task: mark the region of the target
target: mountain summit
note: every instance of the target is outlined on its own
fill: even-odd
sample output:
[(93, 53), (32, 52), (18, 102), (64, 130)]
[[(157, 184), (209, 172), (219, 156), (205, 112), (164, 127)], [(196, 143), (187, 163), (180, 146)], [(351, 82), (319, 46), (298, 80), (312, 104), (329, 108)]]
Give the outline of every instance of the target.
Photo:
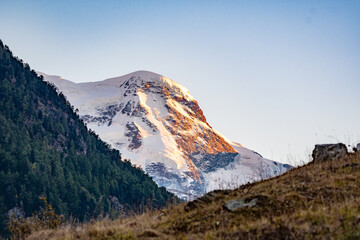
[(75, 83), (64, 79), (60, 77), (43, 74), (45, 80), (57, 87), (77, 110), (83, 121), (105, 141), (121, 152), (122, 157), (141, 167), (156, 183), (183, 198), (193, 198), (215, 189), (233, 188), (245, 183), (278, 175), (286, 171), (291, 166), (278, 163), (264, 158), (257, 153), (227, 139), (210, 126), (197, 102), (187, 89), (178, 83), (158, 74), (146, 71), (138, 71), (119, 77), (112, 78), (97, 82)]

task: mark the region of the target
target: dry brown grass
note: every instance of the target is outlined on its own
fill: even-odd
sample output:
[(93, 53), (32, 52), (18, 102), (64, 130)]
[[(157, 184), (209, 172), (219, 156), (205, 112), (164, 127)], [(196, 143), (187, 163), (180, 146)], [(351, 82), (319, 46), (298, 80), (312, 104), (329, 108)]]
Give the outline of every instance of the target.
[[(233, 191), (214, 191), (195, 201), (174, 206), (166, 209), (148, 212), (144, 214), (124, 219), (94, 221), (90, 223), (76, 226), (70, 225), (54, 230), (44, 230), (32, 234), (28, 239), (147, 239), (151, 238), (168, 239), (360, 239), (360, 152), (343, 159), (316, 164), (311, 163), (305, 166), (292, 170), (281, 176), (260, 182), (243, 186)], [(222, 207), (227, 201), (239, 198), (250, 199), (259, 198), (256, 206), (249, 208), (243, 208), (234, 212), (227, 211)]]
[(11, 216), (9, 221), (7, 225), (8, 225), (8, 229), (11, 234), (12, 239), (26, 239), (27, 236), (34, 232), (46, 229), (55, 229), (60, 227), (64, 222), (64, 216), (56, 214), (53, 208), (47, 201), (46, 197), (42, 196), (40, 198), (43, 202), (45, 206), (40, 211), (36, 212), (30, 218), (17, 217), (14, 215)]

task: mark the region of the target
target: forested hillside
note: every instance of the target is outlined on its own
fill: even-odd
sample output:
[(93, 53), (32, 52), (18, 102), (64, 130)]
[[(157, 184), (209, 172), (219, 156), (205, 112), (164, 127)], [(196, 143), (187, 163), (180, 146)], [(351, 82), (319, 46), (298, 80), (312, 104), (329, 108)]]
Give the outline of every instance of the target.
[(38, 210), (41, 203), (39, 196), (44, 195), (49, 203), (53, 205), (57, 213), (76, 218), (82, 221), (101, 215), (116, 215), (121, 212), (132, 211), (141, 211), (146, 206), (159, 207), (174, 199), (173, 195), (167, 192), (164, 188), (160, 188), (141, 170), (133, 167), (129, 161), (122, 161), (118, 151), (110, 148), (107, 144), (101, 141), (97, 135), (89, 131), (62, 94), (58, 94), (52, 86), (42, 81), (30, 67), (14, 56), (7, 46), (0, 41), (0, 226), (0, 230), (4, 231), (7, 218), (10, 212), (27, 216)]

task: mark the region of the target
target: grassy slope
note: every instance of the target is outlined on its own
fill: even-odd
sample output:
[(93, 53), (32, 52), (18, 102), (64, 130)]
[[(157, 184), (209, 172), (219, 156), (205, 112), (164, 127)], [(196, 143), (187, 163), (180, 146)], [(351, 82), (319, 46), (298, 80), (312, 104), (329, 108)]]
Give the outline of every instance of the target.
[[(61, 229), (42, 231), (32, 235), (32, 239), (54, 238), (73, 239), (77, 238), (86, 239), (99, 239), (142, 238), (157, 237), (163, 239), (299, 239), (360, 239), (360, 152), (344, 159), (317, 164), (311, 164), (292, 170), (285, 174), (276, 178), (244, 186), (232, 191), (215, 191), (193, 202), (174, 206), (160, 211), (153, 211), (126, 219), (94, 221), (91, 223), (75, 227), (69, 225)], [(228, 201), (239, 198), (251, 199), (255, 197), (258, 198), (257, 206), (230, 212), (223, 208), (223, 204)]]

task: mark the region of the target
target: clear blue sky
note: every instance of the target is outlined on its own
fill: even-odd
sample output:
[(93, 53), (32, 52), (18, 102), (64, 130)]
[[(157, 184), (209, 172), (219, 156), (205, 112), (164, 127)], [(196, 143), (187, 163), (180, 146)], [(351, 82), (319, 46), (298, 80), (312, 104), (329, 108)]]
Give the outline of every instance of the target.
[(20, 1), (0, 0), (0, 38), (21, 58), (36, 70), (58, 75), (76, 82), (95, 81), (121, 75), (138, 70), (149, 70), (166, 76), (186, 86), (199, 103), (211, 125), (229, 138), (259, 152), (265, 157), (284, 162), (306, 160), (315, 143), (321, 143), (341, 141), (352, 144), (360, 141), (360, 1), (109, 1)]

